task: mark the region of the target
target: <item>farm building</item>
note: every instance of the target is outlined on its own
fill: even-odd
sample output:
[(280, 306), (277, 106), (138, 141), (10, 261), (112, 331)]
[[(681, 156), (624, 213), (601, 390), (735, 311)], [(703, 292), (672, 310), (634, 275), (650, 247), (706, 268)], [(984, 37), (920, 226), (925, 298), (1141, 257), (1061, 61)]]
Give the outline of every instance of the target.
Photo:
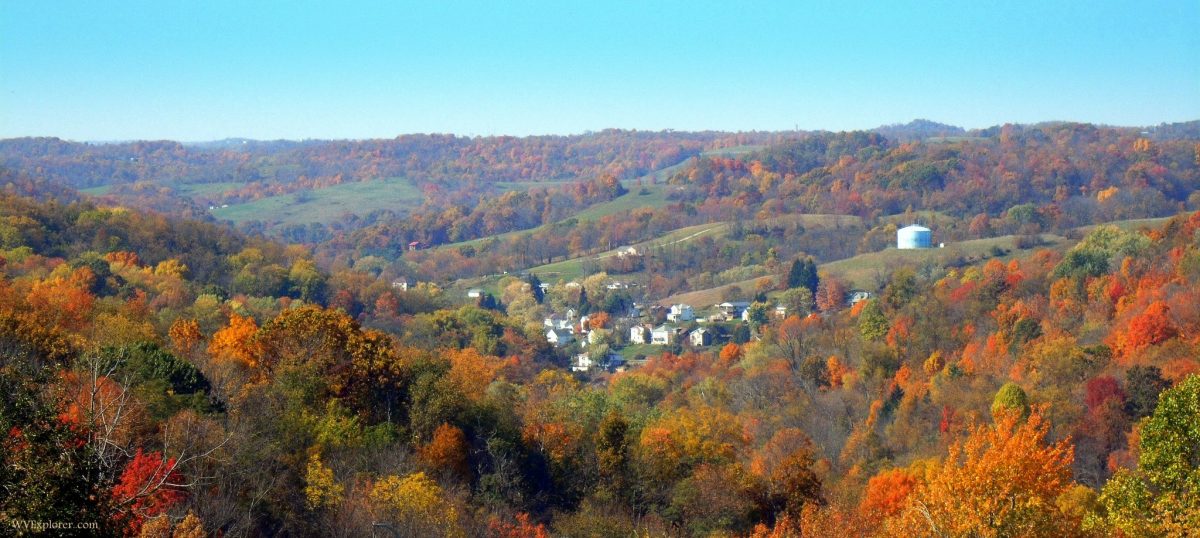
[(897, 249), (922, 249), (931, 247), (931, 229), (915, 224), (897, 230)]

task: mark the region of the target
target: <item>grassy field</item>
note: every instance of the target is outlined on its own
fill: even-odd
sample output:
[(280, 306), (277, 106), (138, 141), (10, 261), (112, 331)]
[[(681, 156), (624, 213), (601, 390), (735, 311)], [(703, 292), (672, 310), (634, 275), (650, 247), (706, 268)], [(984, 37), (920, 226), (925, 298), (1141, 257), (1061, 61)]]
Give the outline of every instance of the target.
[[(832, 275), (848, 282), (852, 288), (874, 290), (878, 279), (883, 278), (897, 268), (907, 266), (916, 266), (928, 261), (940, 265), (945, 265), (960, 259), (972, 263), (995, 257), (1004, 260), (1027, 255), (1040, 248), (1065, 248), (1073, 243), (1067, 239), (1053, 234), (1042, 234), (1042, 246), (1018, 251), (1014, 246), (1015, 235), (966, 241), (951, 244), (944, 248), (901, 250), (892, 248), (819, 265), (820, 272)], [(684, 303), (703, 308), (723, 301), (730, 289), (735, 287), (741, 290), (740, 296), (744, 299), (752, 295), (759, 279), (764, 277), (759, 277), (711, 288), (673, 295), (657, 302), (664, 305)]]
[(191, 197), (196, 196), (210, 196), (217, 195), (229, 190), (238, 188), (244, 185), (243, 183), (229, 182), (217, 182), (215, 183), (198, 183), (178, 184), (170, 185), (179, 195)]
[[(819, 270), (823, 273), (834, 275), (846, 281), (854, 288), (873, 290), (877, 287), (877, 282), (897, 268), (907, 266), (916, 266), (928, 261), (941, 265), (961, 260), (970, 263), (977, 263), (994, 257), (1004, 261), (1025, 257), (1042, 248), (1060, 249), (1064, 250), (1074, 245), (1076, 241), (1054, 234), (1040, 234), (1043, 244), (1030, 249), (1019, 250), (1014, 247), (1017, 236), (1010, 235), (951, 243), (944, 248), (909, 250), (900, 250), (893, 248), (834, 261), (820, 265)], [(753, 293), (757, 278), (674, 295), (657, 302), (662, 305), (685, 303), (701, 308), (721, 302), (731, 287), (740, 288), (742, 297), (748, 297)], [(1172, 217), (1134, 219), (1104, 223), (1127, 231), (1160, 226)], [(1085, 235), (1097, 226), (1089, 225), (1073, 230), (1080, 235)]]
[[(663, 346), (650, 344), (630, 344), (617, 351), (628, 363), (632, 363), (636, 355), (641, 355), (648, 358), (657, 356), (662, 354), (664, 349), (667, 349), (667, 346)], [(641, 365), (640, 361), (637, 365)]]
[(850, 283), (851, 287), (870, 290), (875, 289), (878, 280), (888, 275), (897, 267), (914, 266), (927, 262), (944, 265), (960, 259), (969, 262), (976, 262), (995, 257), (1005, 260), (1029, 254), (1040, 248), (1056, 248), (1069, 246), (1071, 242), (1063, 237), (1051, 234), (1041, 234), (1043, 245), (1031, 249), (1019, 250), (1014, 247), (1016, 236), (1004, 236), (951, 243), (945, 248), (902, 250), (891, 248), (882, 251), (864, 254), (820, 265), (820, 270), (836, 276)]
[(1174, 217), (1168, 217), (1136, 219), (1118, 221), (1097, 225), (1084, 226), (1076, 229), (1085, 234), (1098, 226), (1105, 225), (1110, 225), (1115, 226), (1125, 231), (1134, 231), (1145, 228), (1156, 228), (1161, 226)]
[[(667, 205), (666, 195), (668, 187), (663, 185), (646, 185), (645, 189), (650, 192), (644, 195), (639, 194), (640, 188), (635, 186), (628, 187), (631, 191), (615, 199), (591, 206), (571, 217), (581, 222), (586, 221), (593, 221), (602, 217), (641, 207), (661, 207)], [(529, 229), (513, 231), (477, 239), (442, 245), (437, 248), (457, 248), (465, 246), (477, 246), (492, 239), (506, 240), (516, 236), (552, 227), (562, 222), (560, 222)]]
[[(592, 256), (585, 256), (530, 268), (528, 272), (538, 275), (544, 281), (552, 282), (562, 279), (567, 281), (576, 280), (584, 276), (584, 265), (590, 260), (599, 260), (616, 255), (618, 249), (614, 249)], [(641, 251), (648, 249), (686, 241), (706, 235), (721, 235), (728, 227), (728, 223), (714, 223), (692, 226), (674, 230), (654, 239), (633, 245)]]
[[(686, 167), (691, 159), (687, 159), (673, 165), (663, 168), (637, 178), (627, 179), (622, 182), (629, 192), (613, 200), (593, 205), (570, 217), (582, 222), (598, 220), (603, 217), (645, 207), (658, 208), (668, 205), (667, 195), (672, 187), (661, 183), (680, 170)], [(518, 235), (552, 227), (558, 223), (554, 223), (531, 229), (514, 231), (478, 239), (443, 245), (438, 248), (458, 248), (464, 246), (477, 246), (491, 239), (506, 240)], [(763, 146), (738, 146), (705, 151), (701, 154), (705, 156), (717, 155), (729, 157), (743, 155), (762, 149)], [(647, 193), (642, 194), (643, 188)]]
[(250, 202), (212, 210), (213, 217), (238, 222), (249, 220), (260, 220), (273, 223), (296, 224), (315, 222), (330, 222), (347, 213), (363, 215), (380, 208), (402, 209), (414, 207), (421, 203), (424, 195), (412, 182), (401, 178), (391, 178), (384, 180), (348, 183), (315, 190), (269, 197)]
[[(227, 182), (219, 182), (215, 183), (190, 183), (166, 184), (181, 196), (189, 197), (198, 196), (208, 196), (218, 194), (228, 190), (236, 188), (242, 185), (241, 183)], [(102, 196), (108, 194), (114, 185), (108, 184), (79, 190), (79, 192), (93, 196)]]
[(103, 196), (107, 194), (111, 189), (113, 185), (102, 185), (98, 186), (84, 189), (79, 189), (79, 192), (85, 194), (92, 196)]
[[(707, 236), (717, 238), (723, 237), (727, 233), (730, 223), (726, 222), (718, 222), (685, 227), (674, 230), (653, 239), (631, 245), (642, 251), (673, 244), (683, 243), (694, 239)], [(614, 249), (602, 253), (580, 257), (529, 268), (529, 272), (537, 275), (545, 281), (556, 281), (561, 278), (568, 281), (578, 279), (584, 276), (584, 265), (591, 260), (600, 260), (615, 255), (619, 249)], [(763, 222), (770, 224), (781, 222), (800, 222), (807, 227), (820, 226), (832, 227), (837, 226), (846, 226), (859, 223), (861, 219), (855, 216), (843, 215), (801, 214), (769, 219)]]

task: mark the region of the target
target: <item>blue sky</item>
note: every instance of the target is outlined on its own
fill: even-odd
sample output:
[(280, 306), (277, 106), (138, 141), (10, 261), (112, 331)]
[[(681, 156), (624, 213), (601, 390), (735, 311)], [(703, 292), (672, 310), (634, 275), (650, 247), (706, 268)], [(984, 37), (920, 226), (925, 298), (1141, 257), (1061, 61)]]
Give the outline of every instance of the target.
[(925, 118), (969, 127), (1060, 119), (1135, 126), (1200, 118), (1200, 1), (1153, 2), (1003, 2), (984, 0), (945, 2), (585, 2), (573, 1), (267, 2), (251, 1), (63, 2), (0, 0), (0, 136), (57, 136), (75, 140), (267, 138), (370, 138), (417, 132), (469, 134), (564, 134), (609, 128), (701, 130), (855, 129)]

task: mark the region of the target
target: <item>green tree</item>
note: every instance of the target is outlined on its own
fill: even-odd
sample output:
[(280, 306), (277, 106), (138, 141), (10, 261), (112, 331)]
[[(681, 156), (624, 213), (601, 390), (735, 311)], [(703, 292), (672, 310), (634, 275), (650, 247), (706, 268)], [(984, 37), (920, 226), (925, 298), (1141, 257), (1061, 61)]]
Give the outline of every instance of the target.
[(1106, 510), (1108, 524), (1129, 536), (1186, 536), (1200, 526), (1200, 375), (1192, 375), (1174, 388), (1162, 392), (1153, 414), (1142, 422), (1139, 444), (1138, 470), (1120, 470), (1104, 487), (1099, 500)]
[(887, 319), (883, 312), (877, 299), (869, 299), (859, 314), (858, 329), (863, 338), (873, 341), (880, 339), (886, 335), (890, 327)]
[(615, 409), (603, 418), (594, 439), (599, 477), (599, 487), (601, 496), (616, 500), (625, 495), (627, 488), (628, 458), (629, 442), (627, 436), (629, 424)]
[(760, 302), (755, 302), (749, 306), (747, 317), (750, 324), (756, 329), (769, 322), (768, 309), (768, 304)]
[(994, 418), (1005, 410), (1015, 410), (1019, 412), (1022, 419), (1028, 418), (1030, 411), (1030, 406), (1026, 392), (1018, 385), (1012, 382), (1008, 382), (1001, 387), (995, 396), (991, 407), (991, 411)]
[(815, 293), (819, 282), (817, 268), (814, 260), (811, 256), (802, 260), (799, 258), (793, 261), (789, 270), (787, 282), (788, 288), (797, 288), (802, 287), (807, 288), (810, 292)]

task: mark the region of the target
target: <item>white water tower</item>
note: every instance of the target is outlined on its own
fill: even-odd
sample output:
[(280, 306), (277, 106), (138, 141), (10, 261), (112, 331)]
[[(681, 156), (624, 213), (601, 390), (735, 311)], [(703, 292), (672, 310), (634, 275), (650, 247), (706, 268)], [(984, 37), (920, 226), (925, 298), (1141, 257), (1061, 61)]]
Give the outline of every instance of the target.
[(922, 249), (931, 247), (931, 229), (915, 224), (897, 230), (897, 249)]

